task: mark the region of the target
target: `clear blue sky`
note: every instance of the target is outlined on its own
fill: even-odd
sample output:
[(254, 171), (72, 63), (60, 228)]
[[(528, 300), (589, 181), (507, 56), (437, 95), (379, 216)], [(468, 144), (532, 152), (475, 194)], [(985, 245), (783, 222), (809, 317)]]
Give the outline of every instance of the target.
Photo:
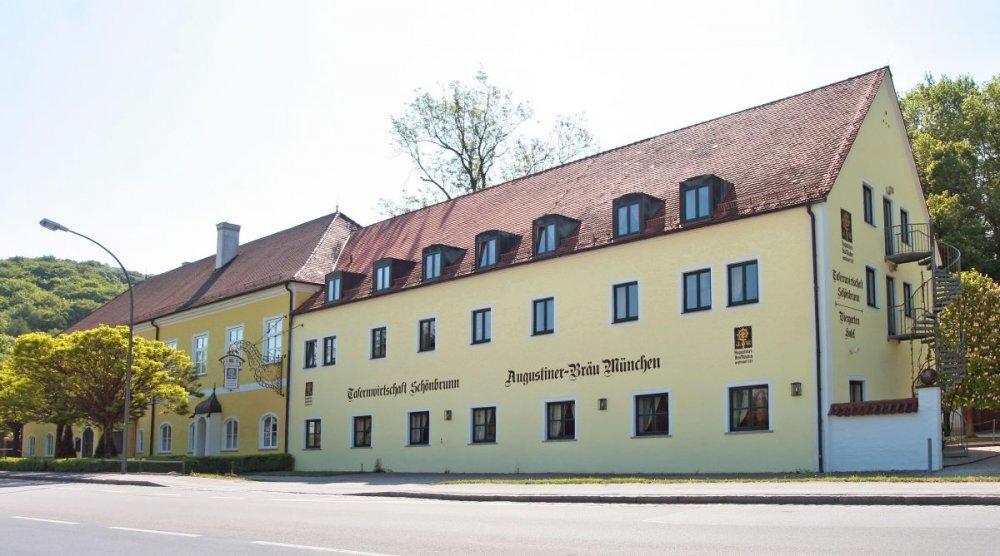
[(83, 240), (42, 230), (36, 223), (44, 215), (102, 240), (137, 271), (160, 272), (214, 252), (215, 223), (225, 220), (241, 224), (244, 242), (333, 211), (338, 199), (342, 210), (364, 224), (376, 220), (375, 200), (393, 194), (412, 177), (406, 160), (393, 154), (388, 137), (389, 118), (411, 97), (414, 88), (470, 77), (480, 65), (500, 84), (533, 103), (540, 117), (584, 110), (603, 147), (612, 147), (890, 64), (898, 90), (910, 89), (925, 73), (968, 74), (982, 81), (1000, 72), (1000, 2), (699, 2), (693, 7), (671, 2), (405, 2), (218, 2), (204, 1), (41, 2), (10, 0), (0, 7), (0, 256), (51, 254), (68, 258), (108, 260)]

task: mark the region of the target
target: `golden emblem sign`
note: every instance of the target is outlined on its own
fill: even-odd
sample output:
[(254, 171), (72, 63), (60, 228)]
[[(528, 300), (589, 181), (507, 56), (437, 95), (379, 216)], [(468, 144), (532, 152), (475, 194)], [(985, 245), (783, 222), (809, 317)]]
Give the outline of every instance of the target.
[(742, 326), (734, 328), (734, 349), (748, 349), (752, 348), (752, 326)]

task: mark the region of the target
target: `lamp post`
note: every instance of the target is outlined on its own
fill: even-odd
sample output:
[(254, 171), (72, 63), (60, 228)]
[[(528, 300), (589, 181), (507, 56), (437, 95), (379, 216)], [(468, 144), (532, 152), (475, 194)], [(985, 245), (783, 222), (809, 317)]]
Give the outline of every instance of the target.
[[(130, 275), (121, 262), (112, 252), (100, 243), (93, 239), (46, 218), (38, 223), (47, 230), (68, 232), (91, 242), (98, 246), (111, 256), (118, 264), (124, 276), (128, 286), (129, 301), (128, 334), (128, 343), (125, 374), (124, 403), (123, 429), (120, 459), (121, 459), (121, 473), (126, 474), (127, 470), (128, 436), (129, 420), (131, 400), (131, 380), (133, 356), (133, 345), (134, 341), (133, 332), (134, 306), (133, 285)], [(106, 442), (113, 441), (107, 437)]]

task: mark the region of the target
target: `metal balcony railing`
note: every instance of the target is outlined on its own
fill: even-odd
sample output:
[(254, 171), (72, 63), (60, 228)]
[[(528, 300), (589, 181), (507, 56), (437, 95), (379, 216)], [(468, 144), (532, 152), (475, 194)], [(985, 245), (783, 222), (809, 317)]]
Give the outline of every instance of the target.
[(891, 226), (886, 229), (885, 238), (886, 260), (898, 264), (922, 260), (930, 257), (934, 246), (932, 225), (927, 223), (913, 224)]

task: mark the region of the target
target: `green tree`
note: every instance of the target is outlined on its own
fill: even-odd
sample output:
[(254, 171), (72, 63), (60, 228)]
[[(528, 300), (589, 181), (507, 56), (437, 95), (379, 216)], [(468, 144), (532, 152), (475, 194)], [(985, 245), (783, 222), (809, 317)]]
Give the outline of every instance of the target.
[(960, 247), (963, 252), (963, 262), (966, 267), (977, 269), (995, 278), (1000, 278), (1000, 160), (1000, 75), (979, 86), (969, 75), (953, 79), (943, 76), (938, 80), (928, 75), (923, 82), (902, 96), (900, 100), (918, 169), (939, 234), (943, 240)]
[[(32, 258), (14, 257), (0, 261), (0, 334), (15, 336), (29, 332), (48, 332), (55, 333), (65, 329), (111, 299), (125, 291), (126, 285), (119, 269), (93, 261), (82, 262), (46, 257)], [(132, 272), (133, 281), (140, 281), (145, 276)]]
[[(9, 364), (18, 375), (28, 380), (37, 397), (29, 404), (31, 420), (70, 424), (84, 419), (101, 427), (103, 438), (110, 438), (119, 426), (124, 410), (125, 367), (128, 327), (101, 327), (53, 337), (40, 333), (28, 333), (17, 338)], [(137, 337), (135, 341), (131, 389), (130, 418), (141, 419), (154, 398), (164, 411), (183, 413), (187, 411), (189, 396), (198, 395), (191, 362), (187, 355), (160, 342)], [(104, 456), (110, 456), (113, 447), (105, 443)]]
[(391, 137), (396, 148), (411, 160), (420, 183), (415, 191), (404, 189), (400, 200), (381, 199), (378, 210), (387, 215), (397, 214), (489, 187), (497, 177), (508, 180), (546, 169), (595, 152), (597, 148), (595, 139), (586, 129), (582, 114), (558, 116), (551, 132), (538, 134), (521, 133), (528, 127), (539, 127), (529, 103), (516, 101), (511, 92), (491, 83), (484, 71), (479, 71), (471, 84), (454, 81), (444, 86), (438, 95), (419, 89), (404, 111), (391, 119)]
[(940, 323), (944, 345), (955, 345), (960, 334), (964, 336), (967, 358), (966, 374), (959, 386), (946, 395), (945, 404), (950, 407), (964, 407), (978, 409), (1000, 409), (1000, 284), (987, 275), (974, 271), (965, 271), (961, 275), (962, 289), (959, 299), (945, 308), (941, 315)]

